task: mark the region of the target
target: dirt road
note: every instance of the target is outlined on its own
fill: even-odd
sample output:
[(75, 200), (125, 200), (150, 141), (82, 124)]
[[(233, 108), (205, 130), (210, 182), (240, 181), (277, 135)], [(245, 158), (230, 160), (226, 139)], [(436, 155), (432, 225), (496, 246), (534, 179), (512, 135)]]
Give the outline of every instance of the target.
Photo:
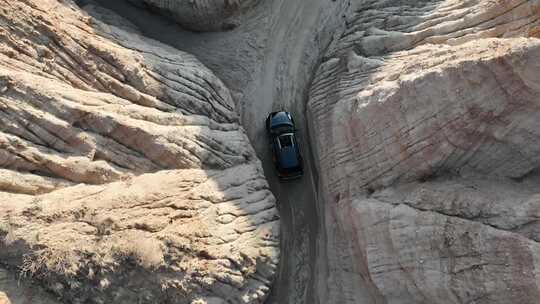
[[(238, 103), (237, 107), (243, 124), (262, 163), (272, 190), (277, 199), (280, 208), (282, 228), (281, 260), (275, 284), (267, 303), (318, 303), (315, 286), (315, 270), (317, 251), (317, 243), (323, 222), (321, 202), (317, 201), (316, 193), (317, 175), (314, 169), (305, 115), (305, 107), (309, 84), (320, 55), (342, 22), (341, 17), (347, 6), (347, 1), (315, 0), (284, 0), (264, 1), (256, 8), (247, 14), (239, 27), (231, 31), (222, 33), (193, 33), (184, 31), (173, 22), (129, 5), (122, 0), (99, 0), (100, 5), (112, 9), (138, 26), (145, 35), (195, 55), (227, 84)], [(270, 111), (284, 109), (291, 111), (300, 129), (299, 136), (300, 145), (305, 161), (305, 176), (300, 180), (279, 184), (274, 171), (264, 130), (264, 120)]]

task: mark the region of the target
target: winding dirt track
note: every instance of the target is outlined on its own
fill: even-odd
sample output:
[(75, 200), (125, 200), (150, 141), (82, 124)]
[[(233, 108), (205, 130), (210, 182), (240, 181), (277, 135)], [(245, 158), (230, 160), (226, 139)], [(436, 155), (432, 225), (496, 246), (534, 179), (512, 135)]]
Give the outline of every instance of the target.
[[(267, 303), (319, 303), (319, 291), (315, 286), (317, 253), (318, 243), (320, 225), (324, 223), (321, 202), (317, 202), (317, 175), (314, 168), (305, 115), (305, 108), (310, 81), (321, 54), (341, 23), (341, 12), (346, 11), (347, 1), (315, 0), (284, 0), (264, 1), (245, 17), (240, 26), (233, 31), (221, 33), (193, 33), (184, 31), (173, 22), (134, 7), (121, 0), (98, 0), (100, 5), (113, 10), (139, 27), (145, 35), (195, 55), (218, 75), (229, 87), (238, 103), (237, 107), (244, 126), (263, 165), (268, 180), (280, 207), (282, 231), (281, 260), (275, 284)], [(279, 182), (275, 174), (264, 129), (264, 120), (270, 111), (284, 109), (291, 111), (300, 129), (299, 139), (305, 162), (305, 176), (300, 180), (284, 183)]]

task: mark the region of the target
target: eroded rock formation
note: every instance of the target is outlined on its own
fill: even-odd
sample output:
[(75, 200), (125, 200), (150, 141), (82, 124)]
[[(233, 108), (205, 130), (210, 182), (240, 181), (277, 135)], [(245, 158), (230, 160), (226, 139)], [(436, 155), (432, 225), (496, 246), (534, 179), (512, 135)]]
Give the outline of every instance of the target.
[(175, 20), (186, 29), (196, 31), (220, 31), (232, 29), (239, 25), (240, 21), (239, 15), (244, 11), (256, 4), (258, 0), (213, 0), (211, 1), (199, 0), (128, 0), (139, 5), (144, 5), (162, 14), (169, 16)]
[(319, 278), (327, 290), (321, 303), (501, 303), (536, 303), (540, 294), (538, 271), (540, 267), (538, 177), (537, 170), (540, 166), (540, 67), (537, 59), (540, 55), (540, 40), (536, 39), (540, 28), (540, 4), (536, 1), (419, 1), (414, 3), (389, 1), (358, 2), (359, 8), (349, 20), (347, 32), (331, 45), (314, 81), (308, 106), (316, 155), (319, 163), (326, 208), (328, 278)]
[[(355, 303), (537, 303), (540, 296), (540, 198), (540, 39), (540, 2), (523, 0), (320, 1), (286, 0), (255, 6), (257, 1), (144, 0), (151, 9), (171, 17), (190, 31), (220, 31), (240, 26), (226, 33), (182, 33), (174, 45), (192, 44), (190, 48), (234, 87), (240, 109), (236, 109), (228, 88), (193, 56), (144, 37), (136, 26), (109, 11), (88, 4), (84, 12), (71, 1), (45, 0), (0, 1), (0, 303), (28, 301), (54, 303), (57, 297), (67, 303), (262, 303), (268, 293), (278, 260), (278, 216), (265, 177), (236, 113), (245, 113), (256, 144), (267, 149), (262, 138), (265, 113), (287, 105), (302, 120), (305, 84), (322, 48), (327, 48), (310, 87), (307, 118), (313, 151), (305, 144), (306, 172), (303, 182), (275, 188), (287, 205), (283, 214), (291, 221), (283, 247), (291, 257), (280, 268), (285, 279), (276, 302)], [(315, 213), (323, 220), (317, 228)]]
[(42, 0), (0, 1), (0, 4), (0, 245), (0, 263), (11, 271), (32, 279), (66, 302), (105, 303), (261, 303), (267, 295), (278, 259), (278, 217), (273, 197), (263, 176), (261, 167), (238, 120), (229, 91), (215, 75), (190, 55), (141, 36), (135, 26), (108, 11), (92, 6), (86, 7), (92, 17), (70, 1)]

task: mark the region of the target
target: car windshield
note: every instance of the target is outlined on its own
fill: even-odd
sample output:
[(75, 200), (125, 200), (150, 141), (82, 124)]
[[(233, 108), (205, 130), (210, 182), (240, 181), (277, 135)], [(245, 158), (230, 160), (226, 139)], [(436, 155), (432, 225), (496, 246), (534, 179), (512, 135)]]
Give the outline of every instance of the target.
[(292, 127), (289, 125), (281, 125), (277, 127), (274, 127), (272, 130), (272, 131), (274, 134), (278, 134), (286, 132), (292, 132)]
[(279, 143), (281, 148), (294, 146), (293, 145), (293, 138), (292, 133), (287, 133), (289, 134), (284, 134), (280, 136), (279, 137)]

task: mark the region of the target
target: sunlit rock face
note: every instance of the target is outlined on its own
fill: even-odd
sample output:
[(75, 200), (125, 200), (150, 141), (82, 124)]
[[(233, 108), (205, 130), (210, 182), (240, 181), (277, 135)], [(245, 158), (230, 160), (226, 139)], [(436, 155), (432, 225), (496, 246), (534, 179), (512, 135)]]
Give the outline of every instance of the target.
[(220, 31), (233, 29), (241, 22), (239, 16), (258, 2), (260, 0), (213, 0), (211, 1), (201, 0), (128, 0), (139, 5), (143, 5), (160, 13), (171, 17), (186, 29), (194, 31)]
[(0, 281), (1, 299), (13, 296), (11, 302), (27, 301), (28, 293), (15, 291), (9, 278), (17, 276), (35, 286), (67, 303), (262, 303), (268, 294), (278, 260), (279, 221), (274, 198), (269, 190), (259, 162), (238, 120), (229, 91), (217, 77), (193, 56), (141, 36), (135, 26), (108, 11), (89, 5), (84, 12), (71, 1), (29, 0), (25, 1), (0, 1), (0, 118), (0, 264), (10, 274)]
[(322, 294), (337, 303), (384, 303), (536, 303), (540, 294), (539, 274), (540, 260), (539, 196), (540, 138), (540, 40), (536, 39), (540, 28), (540, 3), (533, 1), (416, 1), (357, 1), (358, 8), (348, 22), (346, 33), (332, 43), (315, 77), (310, 93), (308, 116), (325, 199), (328, 274), (318, 279), (326, 289)]

